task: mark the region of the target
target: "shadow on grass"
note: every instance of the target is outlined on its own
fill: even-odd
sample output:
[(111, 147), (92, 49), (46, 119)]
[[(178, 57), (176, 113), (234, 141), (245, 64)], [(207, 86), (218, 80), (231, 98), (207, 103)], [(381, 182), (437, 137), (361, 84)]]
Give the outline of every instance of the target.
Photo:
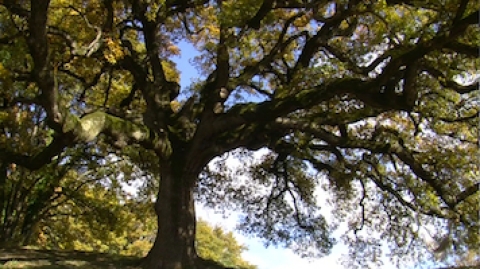
[(80, 269), (94, 268), (103, 269), (115, 268), (122, 269), (134, 269), (140, 263), (140, 258), (134, 257), (107, 254), (105, 253), (95, 253), (91, 252), (73, 251), (41, 250), (22, 248), (17, 249), (0, 249), (0, 269), (15, 269), (19, 268), (26, 269), (65, 269), (69, 268)]

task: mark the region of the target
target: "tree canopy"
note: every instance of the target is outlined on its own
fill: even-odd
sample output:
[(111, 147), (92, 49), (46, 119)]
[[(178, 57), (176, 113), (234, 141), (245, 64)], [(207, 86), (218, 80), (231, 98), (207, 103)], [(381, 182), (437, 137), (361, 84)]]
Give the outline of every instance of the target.
[[(348, 227), (342, 239), (351, 247), (351, 263), (361, 266), (376, 265), (385, 253), (395, 261), (415, 259), (428, 252), (466, 255), (479, 246), (478, 87), (479, 3), (467, 0), (383, 1), (244, 0), (190, 1), (166, 0), (1, 0), (0, 5), (0, 199), (17, 188), (32, 188), (30, 203), (22, 195), (0, 200), (0, 218), (24, 221), (28, 214), (17, 218), (12, 212), (38, 212), (37, 207), (58, 196), (63, 167), (72, 167), (79, 172), (107, 164), (112, 156), (126, 160), (145, 173), (145, 192), (156, 197), (155, 212), (158, 218), (156, 240), (141, 266), (148, 269), (217, 268), (222, 267), (199, 256), (196, 244), (195, 199), (218, 208), (233, 208), (243, 213), (238, 229), (311, 257), (327, 255), (335, 242), (332, 232), (338, 224)], [(177, 69), (174, 59), (181, 54), (181, 42), (192, 44), (199, 52), (191, 62), (201, 73), (191, 85), (182, 88), (178, 83), (183, 71)], [(335, 220), (329, 223), (321, 212), (321, 193), (328, 193)], [(244, 163), (243, 169), (234, 175), (225, 168), (226, 153)], [(10, 175), (28, 170), (41, 176), (16, 177), (22, 182), (13, 182)], [(265, 148), (268, 153), (259, 158), (252, 152)], [(16, 211), (9, 205), (21, 205), (30, 210)], [(71, 174), (71, 184), (79, 184)]]

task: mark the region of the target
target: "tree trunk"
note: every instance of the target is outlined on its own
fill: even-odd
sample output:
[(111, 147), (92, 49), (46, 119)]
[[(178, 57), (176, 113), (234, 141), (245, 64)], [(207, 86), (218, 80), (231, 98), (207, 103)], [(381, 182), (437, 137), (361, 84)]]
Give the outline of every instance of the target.
[(158, 228), (156, 238), (153, 246), (142, 263), (142, 267), (146, 269), (194, 269), (197, 258), (195, 247), (195, 230), (196, 226), (194, 202), (194, 187), (198, 174), (192, 171), (188, 171), (184, 166), (177, 163), (176, 165), (162, 165), (161, 170), (161, 179), (158, 196), (155, 205), (155, 209), (158, 219)]

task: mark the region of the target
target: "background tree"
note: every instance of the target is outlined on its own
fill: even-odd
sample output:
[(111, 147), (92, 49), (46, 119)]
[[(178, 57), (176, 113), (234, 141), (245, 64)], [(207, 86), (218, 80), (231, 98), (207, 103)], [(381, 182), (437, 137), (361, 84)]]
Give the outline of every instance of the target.
[(219, 226), (211, 227), (207, 222), (200, 220), (197, 224), (197, 250), (199, 255), (204, 258), (219, 262), (221, 264), (228, 267), (235, 268), (255, 269), (256, 267), (243, 260), (241, 257), (243, 251), (247, 250), (247, 248), (237, 242), (232, 232), (226, 232)]
[[(144, 199), (140, 196), (128, 194), (120, 190), (113, 191), (111, 187), (99, 184), (94, 187), (84, 187), (85, 196), (90, 198), (86, 206), (87, 199), (85, 198), (80, 201), (70, 199), (69, 203), (55, 209), (37, 225), (36, 237), (32, 238), (31, 245), (52, 249), (92, 251), (142, 257), (146, 255), (152, 246), (155, 238), (156, 226), (155, 213), (153, 209), (151, 200)], [(253, 269), (257, 268), (241, 258), (242, 254), (247, 248), (238, 243), (232, 232), (225, 232), (222, 228), (210, 226), (207, 222), (201, 220), (197, 222), (196, 246), (200, 255), (225, 266), (235, 268)]]
[[(336, 221), (349, 224), (343, 239), (352, 247), (353, 260), (362, 266), (379, 261), (382, 239), (388, 241), (391, 256), (395, 259), (418, 256), (426, 244), (419, 238), (419, 227), (434, 227), (439, 237), (448, 236), (452, 251), (479, 248), (478, 215), (479, 183), (467, 173), (478, 170), (477, 152), (478, 90), (474, 82), (478, 75), (478, 3), (474, 1), (298, 1), (294, 0), (236, 1), (95, 0), (85, 1), (44, 0), (18, 1), (0, 1), (1, 106), (3, 118), (39, 110), (39, 117), (30, 125), (42, 127), (43, 144), (26, 150), (14, 141), (21, 139), (17, 132), (2, 125), (1, 162), (3, 167), (19, 166), (32, 170), (40, 169), (66, 150), (82, 144), (106, 156), (108, 151), (101, 144), (117, 147), (117, 156), (135, 155), (131, 147), (148, 151), (152, 157), (146, 163), (158, 172), (159, 186), (155, 209), (158, 218), (156, 239), (143, 264), (145, 268), (179, 269), (217, 267), (199, 257), (195, 248), (195, 222), (194, 191), (208, 203), (221, 206), (226, 203), (245, 212), (240, 227), (271, 242), (285, 245), (309, 256), (328, 254), (333, 244), (332, 227), (320, 213), (316, 194), (320, 186), (333, 195)], [(171, 59), (180, 52), (176, 44), (181, 41), (194, 44), (201, 54), (194, 61), (202, 75), (196, 83), (180, 92), (178, 83), (179, 74)], [(231, 153), (246, 161), (251, 152), (263, 147), (270, 152), (244, 170), (245, 180), (229, 177), (225, 170), (213, 170), (206, 166), (215, 157)]]
[[(34, 172), (29, 171), (24, 168), (12, 166), (5, 169), (5, 178), (0, 185), (2, 201), (2, 213), (0, 221), (0, 228), (2, 232), (0, 237), (2, 246), (21, 246), (31, 244), (36, 241), (43, 227), (51, 225), (57, 221), (59, 225), (64, 225), (61, 220), (66, 217), (91, 219), (91, 222), (107, 229), (113, 225), (122, 206), (117, 204), (116, 208), (109, 203), (109, 199), (116, 199), (118, 193), (122, 192), (120, 182), (126, 183), (128, 180), (125, 175), (129, 172), (128, 164), (120, 160), (108, 162), (102, 160), (99, 168), (99, 160), (94, 158), (86, 161), (79, 158), (82, 154), (89, 154), (77, 149), (81, 154), (61, 156), (51, 163)], [(97, 195), (102, 195), (103, 200), (98, 200)], [(76, 235), (70, 234), (70, 239)], [(103, 232), (97, 231), (100, 236)]]
[[(0, 245), (22, 245), (29, 244), (35, 238), (39, 223), (50, 216), (55, 209), (62, 206), (70, 200), (80, 201), (87, 198), (79, 190), (87, 184), (92, 183), (106, 182), (109, 178), (115, 182), (121, 172), (126, 172), (123, 166), (117, 164), (121, 162), (109, 162), (101, 156), (97, 156), (93, 153), (89, 154), (90, 149), (82, 145), (73, 147), (58, 155), (47, 165), (36, 171), (30, 171), (13, 163), (2, 162), (0, 181)], [(47, 129), (42, 119), (42, 111), (37, 107), (26, 107), (25, 111), (16, 107), (6, 113), (2, 111), (0, 139), (7, 149), (15, 149), (25, 154), (30, 154), (39, 151), (52, 140), (52, 132)], [(84, 207), (85, 210), (93, 209), (94, 212), (96, 207)], [(101, 161), (103, 167), (97, 167)], [(109, 210), (104, 208), (104, 212)]]

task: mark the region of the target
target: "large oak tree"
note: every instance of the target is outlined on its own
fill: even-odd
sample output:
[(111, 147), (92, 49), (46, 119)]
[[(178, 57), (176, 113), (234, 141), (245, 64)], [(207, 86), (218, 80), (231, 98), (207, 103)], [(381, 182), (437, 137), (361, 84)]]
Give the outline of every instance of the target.
[[(479, 246), (478, 208), (479, 192), (477, 154), (478, 91), (474, 81), (478, 75), (479, 64), (477, 47), (480, 41), (477, 1), (381, 1), (243, 0), (239, 1), (113, 0), (70, 1), (66, 0), (1, 0), (0, 5), (0, 76), (1, 84), (0, 107), (0, 161), (5, 175), (13, 164), (32, 170), (40, 169), (68, 149), (80, 144), (90, 147), (96, 155), (106, 153), (104, 143), (118, 149), (116, 155), (125, 157), (145, 151), (152, 156), (142, 164), (159, 174), (159, 190), (155, 205), (159, 225), (155, 242), (143, 263), (144, 268), (208, 268), (214, 265), (198, 257), (195, 248), (195, 196), (213, 205), (233, 206), (245, 213), (241, 225), (246, 232), (257, 234), (274, 243), (282, 243), (306, 255), (327, 254), (332, 245), (331, 229), (320, 213), (317, 194), (321, 186), (331, 194), (336, 218), (349, 224), (345, 238), (357, 255), (374, 260), (382, 248), (377, 237), (390, 241), (393, 256), (402, 256), (421, 247), (420, 227), (432, 227), (445, 234), (447, 248), (461, 252)], [(202, 74), (189, 88), (180, 89), (178, 82), (180, 74), (171, 59), (181, 53), (177, 44), (188, 41), (198, 49), (199, 55), (192, 62)], [(206, 164), (230, 151), (246, 161), (249, 152), (266, 147), (270, 152), (244, 170), (245, 177), (236, 177)], [(26, 118), (39, 109), (33, 129), (38, 137), (29, 148), (12, 127), (12, 115)]]

